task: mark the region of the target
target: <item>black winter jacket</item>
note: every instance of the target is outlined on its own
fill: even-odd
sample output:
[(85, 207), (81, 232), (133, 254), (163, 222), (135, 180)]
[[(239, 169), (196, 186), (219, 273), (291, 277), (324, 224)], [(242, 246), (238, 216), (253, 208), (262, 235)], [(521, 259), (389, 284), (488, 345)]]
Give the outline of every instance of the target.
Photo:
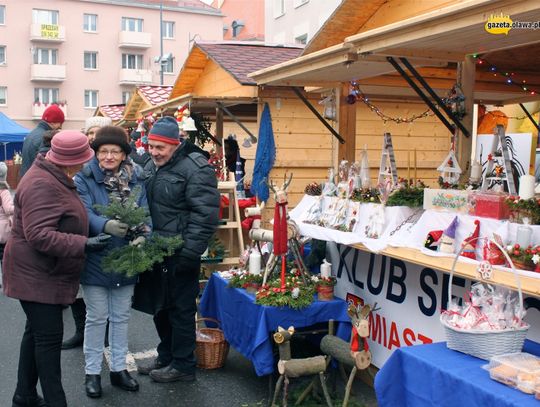
[(217, 228), (220, 199), (215, 173), (203, 154), (203, 150), (186, 140), (181, 145), (175, 152), (168, 163), (158, 169), (151, 159), (145, 167), (145, 183), (154, 232), (168, 236), (180, 234), (185, 242), (179, 255), (198, 261), (207, 247), (208, 241)]
[(26, 173), (33, 163), (39, 151), (42, 142), (43, 134), (47, 131), (52, 129), (46, 121), (41, 120), (38, 124), (26, 137), (23, 143), (22, 154), (22, 164), (20, 170), (20, 178)]

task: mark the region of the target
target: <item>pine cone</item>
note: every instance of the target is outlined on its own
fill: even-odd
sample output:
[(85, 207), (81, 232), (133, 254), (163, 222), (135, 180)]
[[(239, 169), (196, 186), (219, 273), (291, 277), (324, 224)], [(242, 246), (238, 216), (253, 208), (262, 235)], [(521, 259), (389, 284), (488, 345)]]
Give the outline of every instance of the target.
[(305, 187), (305, 189), (304, 193), (308, 195), (315, 196), (319, 196), (322, 194), (322, 190), (321, 186), (317, 183), (316, 182), (312, 182)]

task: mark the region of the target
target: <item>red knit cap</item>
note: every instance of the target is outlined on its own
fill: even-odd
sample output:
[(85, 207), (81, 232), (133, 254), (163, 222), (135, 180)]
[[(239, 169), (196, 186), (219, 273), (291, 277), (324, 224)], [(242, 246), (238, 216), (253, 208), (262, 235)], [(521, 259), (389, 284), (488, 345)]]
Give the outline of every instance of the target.
[(64, 123), (65, 119), (64, 113), (63, 112), (58, 105), (54, 104), (53, 104), (48, 107), (45, 110), (42, 116), (42, 120), (43, 120), (49, 123)]

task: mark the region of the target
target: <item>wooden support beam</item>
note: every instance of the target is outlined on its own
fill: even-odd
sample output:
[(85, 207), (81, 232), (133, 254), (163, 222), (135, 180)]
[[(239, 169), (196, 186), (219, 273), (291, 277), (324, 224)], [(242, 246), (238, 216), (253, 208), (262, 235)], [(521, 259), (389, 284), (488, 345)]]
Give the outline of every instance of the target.
[[(472, 135), (473, 117), (474, 93), (475, 82), (476, 62), (473, 56), (467, 56), (463, 62), (457, 66), (462, 71), (458, 73), (458, 78), (461, 78), (461, 86), (465, 99), (465, 104), (466, 114), (462, 121), (463, 124), (469, 132)], [(462, 170), (461, 180), (464, 181), (468, 180), (471, 164), (471, 160), (473, 137), (466, 137), (460, 132), (458, 134), (456, 150), (458, 162)]]
[(356, 104), (350, 104), (345, 101), (349, 93), (349, 84), (343, 83), (339, 90), (338, 107), (339, 116), (338, 121), (339, 127), (338, 131), (345, 141), (345, 143), (338, 145), (338, 162), (341, 160), (346, 160), (351, 163), (355, 162), (356, 141), (356, 114), (357, 108)]
[(216, 128), (215, 135), (217, 139), (221, 142), (223, 139), (223, 111), (218, 107), (216, 107), (216, 120), (215, 124)]

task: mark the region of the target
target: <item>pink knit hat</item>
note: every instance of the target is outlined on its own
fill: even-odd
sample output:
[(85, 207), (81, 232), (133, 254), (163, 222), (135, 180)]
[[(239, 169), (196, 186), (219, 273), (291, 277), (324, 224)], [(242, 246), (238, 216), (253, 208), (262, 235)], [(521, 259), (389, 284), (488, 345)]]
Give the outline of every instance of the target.
[(51, 149), (47, 152), (46, 157), (48, 160), (57, 165), (66, 167), (69, 166), (79, 165), (88, 161), (94, 156), (94, 152), (89, 146), (87, 136), (78, 131), (72, 130), (64, 130), (55, 135), (51, 141)]

